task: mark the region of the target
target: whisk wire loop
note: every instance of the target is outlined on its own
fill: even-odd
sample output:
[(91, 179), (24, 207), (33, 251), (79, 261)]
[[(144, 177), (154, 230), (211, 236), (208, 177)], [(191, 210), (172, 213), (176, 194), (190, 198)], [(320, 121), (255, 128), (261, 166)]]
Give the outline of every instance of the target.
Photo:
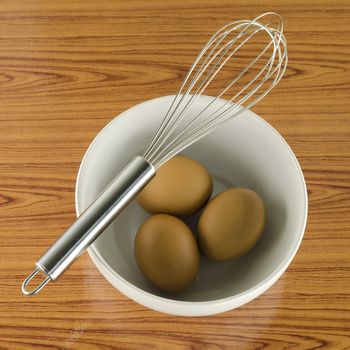
[[(250, 21), (235, 21), (225, 26), (213, 35), (201, 51), (190, 68), (178, 92), (174, 98), (165, 116), (149, 146), (142, 156), (157, 168), (173, 156), (181, 151), (227, 121), (237, 116), (260, 101), (279, 81), (285, 72), (287, 61), (287, 52), (286, 43), (283, 33), (283, 23), (281, 17), (276, 13), (268, 12)], [(203, 108), (195, 113), (190, 112), (197, 100), (207, 89), (213, 85), (220, 72), (227, 68), (229, 72), (228, 63), (239, 61), (237, 54), (243, 55), (242, 62), (247, 58), (240, 52), (253, 42), (259, 44), (259, 38), (263, 33), (265, 39), (263, 47), (248, 62), (230, 81), (226, 86), (220, 88), (213, 99)], [(277, 17), (277, 25), (273, 26), (272, 20), (265, 24), (259, 22), (263, 17)], [(231, 94), (229, 98), (225, 98), (227, 94)]]

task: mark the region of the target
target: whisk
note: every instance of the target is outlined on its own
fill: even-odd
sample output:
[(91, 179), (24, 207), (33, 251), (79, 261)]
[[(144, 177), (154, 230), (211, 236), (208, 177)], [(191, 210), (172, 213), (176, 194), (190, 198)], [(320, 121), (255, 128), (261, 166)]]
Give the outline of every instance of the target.
[[(283, 32), (283, 20), (277, 13), (269, 12), (259, 16), (252, 20), (241, 20), (230, 23), (214, 34), (199, 54), (190, 68), (179, 90), (148, 147), (143, 154), (136, 157), (121, 171), (94, 202), (79, 216), (77, 220), (39, 259), (34, 270), (25, 280), (22, 285), (23, 294), (32, 295), (37, 293), (50, 281), (56, 281), (63, 272), (84, 252), (115, 218), (156, 174), (156, 170), (165, 162), (224, 123), (236, 117), (262, 99), (279, 82), (285, 71), (288, 59), (286, 42)], [(205, 91), (215, 92), (216, 97), (211, 99), (199, 113), (191, 113), (191, 108)], [(43, 276), (34, 288), (29, 288), (30, 281), (40, 272)], [(224, 70), (229, 77), (221, 76)]]

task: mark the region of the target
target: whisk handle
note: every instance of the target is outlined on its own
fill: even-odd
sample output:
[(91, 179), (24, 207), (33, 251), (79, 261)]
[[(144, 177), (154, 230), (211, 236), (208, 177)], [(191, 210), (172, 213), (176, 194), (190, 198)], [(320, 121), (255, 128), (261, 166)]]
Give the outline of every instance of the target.
[[(55, 281), (95, 240), (107, 227), (112, 221), (130, 202), (155, 175), (155, 168), (147, 160), (140, 156), (137, 156), (127, 165), (107, 187), (102, 193), (78, 218), (66, 231), (39, 259), (35, 264), (37, 268), (27, 278), (23, 283), (22, 288), (23, 293), (29, 295), (35, 294), (47, 284), (50, 280)], [(28, 290), (27, 286), (31, 280), (40, 270), (46, 275), (46, 279), (33, 290)]]

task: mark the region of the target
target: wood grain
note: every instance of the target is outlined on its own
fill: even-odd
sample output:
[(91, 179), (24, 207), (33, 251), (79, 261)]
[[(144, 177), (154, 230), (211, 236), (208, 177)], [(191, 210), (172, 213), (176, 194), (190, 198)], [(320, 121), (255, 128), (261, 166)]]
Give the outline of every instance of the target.
[[(258, 2), (224, 0), (184, 1), (9, 1), (0, 1), (0, 325), (0, 349), (190, 349), (194, 350), (243, 349), (350, 349), (350, 121), (350, 77), (349, 73), (350, 35), (350, 1), (262, 0)], [(141, 101), (175, 92), (191, 60), (208, 36), (222, 25), (234, 19), (250, 18), (267, 10), (278, 11), (284, 18), (289, 50), (289, 68), (278, 88), (254, 109), (276, 128), (285, 137), (299, 159), (307, 181), (309, 196), (309, 217), (306, 233), (299, 252), (283, 277), (263, 295), (244, 307), (212, 317), (196, 318), (172, 317), (151, 311), (129, 300), (108, 284), (85, 254), (54, 287), (48, 288), (37, 298), (22, 297), (20, 284), (38, 256), (74, 219), (74, 187), (78, 166), (87, 146), (98, 131), (117, 114)]]

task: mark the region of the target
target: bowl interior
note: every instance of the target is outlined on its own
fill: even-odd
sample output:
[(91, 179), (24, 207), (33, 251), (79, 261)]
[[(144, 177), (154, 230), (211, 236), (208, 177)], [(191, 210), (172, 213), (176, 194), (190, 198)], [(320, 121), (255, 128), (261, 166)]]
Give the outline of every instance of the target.
[[(161, 297), (184, 301), (211, 301), (233, 296), (243, 292), (270, 278), (288, 262), (294, 254), (300, 242), (304, 229), (306, 210), (305, 184), (298, 164), (291, 150), (278, 133), (263, 120), (250, 111), (246, 111), (241, 115), (187, 149), (183, 153), (201, 162), (210, 172), (214, 178), (214, 194), (232, 186), (245, 187), (255, 190), (263, 199), (266, 207), (267, 219), (266, 228), (261, 238), (252, 250), (244, 256), (233, 261), (222, 263), (214, 263), (202, 258), (200, 272), (194, 283), (184, 292), (174, 295), (165, 295), (154, 288), (144, 277), (138, 268), (133, 254), (133, 243), (138, 228), (148, 215), (135, 201), (124, 211), (94, 243), (92, 248), (117, 275), (142, 290)], [(135, 155), (142, 153), (154, 134), (171, 101), (169, 96), (145, 102), (127, 111), (107, 125), (99, 134), (89, 148), (82, 163), (77, 184), (77, 210), (80, 214), (98, 195), (114, 177)], [(209, 97), (202, 97), (195, 107), (199, 109), (208, 102)], [(193, 219), (187, 223), (195, 230), (197, 221)]]

